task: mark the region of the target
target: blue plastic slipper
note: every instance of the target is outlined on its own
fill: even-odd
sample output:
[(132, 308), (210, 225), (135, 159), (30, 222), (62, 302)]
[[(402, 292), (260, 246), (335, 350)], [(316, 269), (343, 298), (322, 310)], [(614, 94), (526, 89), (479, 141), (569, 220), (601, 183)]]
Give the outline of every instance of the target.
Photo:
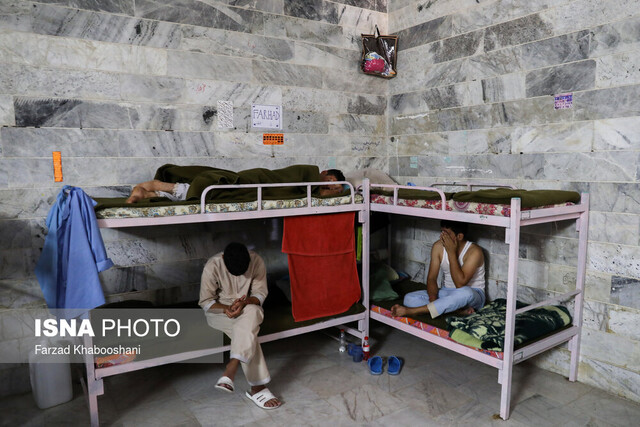
[(398, 375), (401, 369), (402, 365), (402, 360), (395, 356), (390, 356), (388, 359), (388, 373), (391, 375)]
[(374, 356), (369, 359), (367, 363), (368, 363), (369, 368), (372, 375), (378, 375), (382, 374), (383, 366), (383, 359), (379, 356)]

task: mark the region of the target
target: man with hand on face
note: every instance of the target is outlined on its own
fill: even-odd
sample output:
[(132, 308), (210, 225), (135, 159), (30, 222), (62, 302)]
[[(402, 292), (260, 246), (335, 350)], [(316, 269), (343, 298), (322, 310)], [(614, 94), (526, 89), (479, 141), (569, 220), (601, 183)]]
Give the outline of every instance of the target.
[(199, 304), (204, 309), (208, 325), (225, 333), (231, 340), (230, 360), (223, 374), (217, 382), (215, 388), (230, 393), (234, 392), (234, 377), (240, 364), (251, 389), (245, 395), (263, 409), (275, 409), (283, 403), (272, 394), (266, 386), (271, 380), (257, 336), (264, 317), (262, 305), (267, 295), (266, 267), (261, 257), (253, 251), (249, 251), (244, 244), (234, 242), (227, 245), (223, 253), (218, 254), (209, 259), (204, 268), (202, 275)]
[[(484, 259), (482, 249), (477, 245), (466, 240), (467, 224), (442, 220), (440, 239), (432, 245), (431, 258), (427, 278), (427, 290), (422, 290), (409, 293), (405, 295), (403, 305), (396, 304), (391, 309), (393, 316), (409, 316), (430, 313), (433, 319), (444, 313), (455, 312), (459, 315), (466, 315), (471, 314), (480, 309), (485, 304), (485, 282)], [(438, 288), (437, 279), (441, 269), (444, 273), (442, 288)]]

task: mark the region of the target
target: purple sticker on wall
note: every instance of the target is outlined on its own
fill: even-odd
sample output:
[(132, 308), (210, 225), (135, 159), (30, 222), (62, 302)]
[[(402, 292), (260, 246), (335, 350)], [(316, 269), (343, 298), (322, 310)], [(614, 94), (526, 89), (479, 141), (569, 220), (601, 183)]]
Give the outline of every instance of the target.
[(572, 94), (573, 93), (566, 93), (562, 94), (559, 94), (554, 96), (554, 109), (558, 110), (559, 109), (568, 109), (573, 107)]

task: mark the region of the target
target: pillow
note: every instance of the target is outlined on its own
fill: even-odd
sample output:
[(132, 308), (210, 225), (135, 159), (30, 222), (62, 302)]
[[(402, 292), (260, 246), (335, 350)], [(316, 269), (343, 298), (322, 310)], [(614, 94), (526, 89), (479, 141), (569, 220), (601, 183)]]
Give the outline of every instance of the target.
[(390, 276), (389, 269), (394, 270), (384, 263), (377, 263), (372, 266), (372, 271), (370, 277), (370, 299), (376, 301), (392, 300), (400, 298), (399, 296), (393, 289), (390, 282), (389, 277)]
[(351, 183), (356, 189), (361, 185), (364, 178), (368, 178), (372, 183), (381, 184), (386, 184), (393, 185), (398, 183), (394, 180), (387, 174), (377, 169), (369, 168), (365, 168), (367, 169), (358, 170), (345, 174), (346, 180)]
[(398, 273), (391, 267), (385, 263), (381, 263), (380, 269), (384, 271), (385, 273), (386, 278), (389, 282), (393, 282), (399, 279), (400, 277)]

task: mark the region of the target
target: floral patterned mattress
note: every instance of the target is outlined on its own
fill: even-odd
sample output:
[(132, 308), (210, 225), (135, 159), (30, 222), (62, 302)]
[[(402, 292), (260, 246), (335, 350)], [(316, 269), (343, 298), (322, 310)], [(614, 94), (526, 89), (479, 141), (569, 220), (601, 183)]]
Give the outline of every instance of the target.
[[(446, 205), (445, 209), (449, 211), (467, 213), (508, 217), (510, 216), (511, 207), (507, 204), (498, 204), (467, 202), (462, 202), (451, 200), (446, 200)], [(398, 198), (397, 205), (401, 206), (440, 210), (442, 209), (442, 200), (430, 200), (404, 199)], [(371, 203), (389, 205), (393, 205), (393, 196), (377, 194), (371, 194)], [(571, 201), (560, 204), (541, 206), (534, 208), (522, 208), (522, 211), (544, 208), (560, 207), (574, 205)]]
[[(424, 322), (418, 321), (408, 317), (396, 317), (392, 316), (391, 311), (375, 305), (371, 305), (371, 311), (372, 311), (414, 327), (421, 330), (451, 341), (459, 345), (463, 345), (450, 338), (448, 331), (434, 326)], [(493, 351), (464, 345), (467, 347), (503, 361), (503, 352)]]
[[(183, 205), (162, 205), (150, 207), (137, 207), (134, 205), (123, 207), (112, 207), (97, 210), (96, 215), (97, 219), (137, 218), (188, 215), (201, 213), (199, 201), (198, 203)], [(228, 203), (209, 203), (205, 205), (205, 213), (220, 213), (233, 212), (256, 211), (258, 204), (256, 200), (252, 202)], [(307, 207), (307, 197), (294, 199), (284, 200), (262, 200), (262, 210), (298, 208)], [(314, 207), (346, 205), (351, 203), (351, 195), (327, 198), (318, 198), (312, 197), (312, 206)], [(363, 198), (358, 193), (355, 197), (355, 203), (363, 203)]]

